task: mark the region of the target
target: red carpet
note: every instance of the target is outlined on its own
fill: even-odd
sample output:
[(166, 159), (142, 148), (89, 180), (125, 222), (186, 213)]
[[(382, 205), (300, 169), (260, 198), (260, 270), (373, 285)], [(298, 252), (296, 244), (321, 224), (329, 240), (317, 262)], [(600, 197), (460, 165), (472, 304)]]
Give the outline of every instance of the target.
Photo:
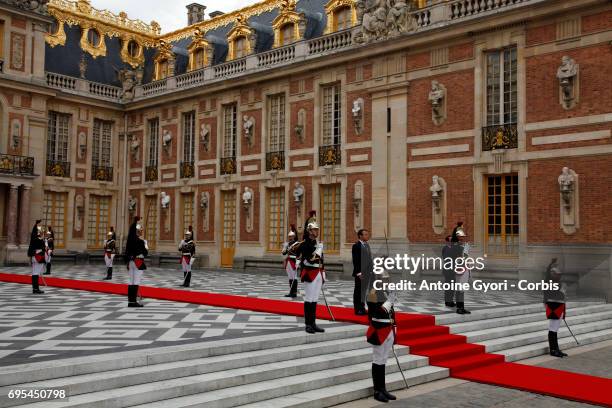
[[(604, 378), (527, 365), (504, 362), (504, 356), (486, 353), (484, 346), (466, 343), (466, 336), (449, 334), (449, 327), (435, 325), (435, 316), (399, 312), (396, 316), (398, 326), (397, 337), (398, 344), (409, 346), (411, 354), (427, 356), (431, 365), (449, 368), (452, 377), (483, 383), (507, 387), (567, 399), (609, 407), (612, 407), (612, 380)], [(263, 312), (296, 316), (303, 316), (303, 303), (297, 302), (182, 290), (141, 286), (140, 290), (142, 297), (147, 298)], [(123, 295), (127, 294), (127, 285), (104, 282), (84, 281), (50, 277), (45, 277), (46, 284), (53, 287)], [(337, 321), (361, 324), (367, 324), (367, 316), (355, 316), (352, 309), (332, 306), (332, 312)], [(0, 273), (0, 281), (14, 283), (31, 284), (30, 275), (7, 274)], [(317, 319), (331, 319), (325, 305), (318, 304)]]

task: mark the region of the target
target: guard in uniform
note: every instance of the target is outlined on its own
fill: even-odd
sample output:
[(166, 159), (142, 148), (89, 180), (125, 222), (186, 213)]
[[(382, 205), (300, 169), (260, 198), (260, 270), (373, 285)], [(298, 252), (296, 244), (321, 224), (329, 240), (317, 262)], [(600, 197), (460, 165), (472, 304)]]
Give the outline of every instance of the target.
[(305, 223), (303, 233), (303, 240), (304, 240), (308, 239), (309, 235), (308, 226), (312, 223), (317, 223), (316, 216), (316, 212), (315, 210), (311, 210)]
[(549, 290), (543, 291), (544, 301), (547, 319), (549, 320), (549, 329), (548, 333), (549, 349), (550, 355), (556, 357), (564, 357), (568, 355), (561, 351), (558, 344), (558, 332), (562, 320), (565, 319), (566, 305), (565, 285), (561, 283), (561, 273), (557, 265), (557, 260), (555, 257), (549, 265), (546, 272), (546, 280), (559, 284), (559, 290)]
[[(384, 402), (391, 400), (396, 400), (395, 396), (389, 393), (386, 389), (385, 375), (386, 363), (395, 341), (395, 321), (392, 296), (382, 290), (377, 290), (371, 287), (367, 297), (369, 327), (366, 334), (368, 343), (372, 344), (373, 354), (372, 373), (374, 393), (374, 397), (377, 401)], [(385, 271), (382, 276), (385, 281), (389, 281), (389, 274)]]
[(148, 247), (146, 241), (142, 238), (143, 230), (142, 226), (135, 221), (130, 227), (126, 245), (125, 257), (128, 264), (129, 279), (128, 284), (128, 307), (143, 307), (142, 303), (137, 303), (138, 291), (143, 272), (146, 268), (145, 262), (145, 258), (148, 254)]
[(196, 248), (195, 244), (193, 240), (193, 234), (191, 228), (190, 230), (185, 231), (185, 235), (184, 240), (181, 241), (178, 249), (181, 253), (181, 264), (183, 272), (184, 279), (183, 283), (181, 287), (190, 287), (191, 273), (192, 265), (196, 257), (194, 257)]
[(115, 234), (113, 229), (112, 226), (110, 230), (107, 235), (107, 239), (104, 244), (104, 258), (107, 269), (107, 274), (104, 280), (111, 280), (113, 273), (113, 264), (114, 258), (116, 254), (116, 243)]
[(48, 227), (48, 231), (45, 234), (45, 256), (46, 270), (44, 275), (51, 275), (51, 265), (52, 257), (54, 249), (54, 233), (52, 227)]
[(42, 294), (45, 293), (39, 289), (39, 276), (44, 273), (45, 265), (45, 243), (43, 237), (43, 228), (35, 226), (36, 230), (36, 233), (33, 232), (31, 238), (27, 254), (30, 257), (32, 265), (32, 282), (33, 294)]
[(287, 237), (287, 242), (285, 242), (283, 246), (282, 255), (285, 256), (284, 265), (289, 281), (290, 292), (284, 296), (293, 298), (297, 297), (298, 284), (297, 275), (297, 256), (295, 252), (298, 242), (295, 227), (292, 225)]
[(316, 325), (316, 309), (322, 286), (325, 281), (324, 261), (323, 250), (323, 244), (318, 242), (319, 228), (317, 223), (311, 223), (307, 226), (308, 234), (308, 238), (298, 244), (294, 245), (297, 258), (296, 265), (300, 273), (301, 280), (304, 284), (305, 295), (304, 300), (305, 331), (310, 334), (326, 331)]
[[(465, 257), (469, 256), (469, 245), (466, 241), (467, 235), (461, 226), (455, 233), (457, 241), (453, 245), (451, 252), (453, 253), (452, 257), (456, 259), (460, 257)], [(454, 262), (453, 264), (455, 271), (455, 282), (460, 283), (469, 283), (471, 276), (471, 271), (463, 266), (459, 272)], [(455, 291), (456, 305), (456, 313), (461, 314), (471, 314), (471, 312), (465, 309), (465, 304), (464, 299), (465, 295), (464, 291), (458, 291)]]

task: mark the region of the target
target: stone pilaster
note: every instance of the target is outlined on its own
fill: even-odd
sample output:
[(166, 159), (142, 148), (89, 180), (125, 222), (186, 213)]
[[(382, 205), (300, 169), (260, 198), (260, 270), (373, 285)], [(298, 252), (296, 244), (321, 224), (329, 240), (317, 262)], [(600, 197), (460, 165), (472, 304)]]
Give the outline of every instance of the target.
[(9, 193), (7, 211), (6, 225), (7, 231), (7, 246), (16, 246), (17, 242), (17, 227), (18, 205), (18, 186), (11, 184), (9, 189)]
[(29, 245), (30, 223), (30, 211), (31, 191), (31, 187), (23, 185), (21, 192), (21, 198), (19, 208), (19, 241), (20, 245), (25, 246)]

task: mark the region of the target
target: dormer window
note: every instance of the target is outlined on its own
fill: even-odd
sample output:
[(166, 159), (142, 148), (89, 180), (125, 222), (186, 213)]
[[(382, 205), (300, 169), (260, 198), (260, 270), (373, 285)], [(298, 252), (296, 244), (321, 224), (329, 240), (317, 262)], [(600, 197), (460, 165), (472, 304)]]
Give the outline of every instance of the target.
[(334, 30), (339, 31), (347, 29), (352, 26), (351, 21), (351, 11), (350, 7), (341, 7), (334, 11)]
[(57, 19), (54, 19), (52, 23), (48, 32), (45, 37), (46, 43), (52, 48), (58, 45), (64, 46), (66, 41), (66, 36), (64, 28), (64, 22)]
[(211, 65), (213, 57), (213, 48), (204, 37), (204, 32), (199, 28), (195, 30), (193, 41), (188, 48), (189, 56), (189, 71), (199, 70)]
[(82, 50), (90, 54), (94, 59), (100, 56), (106, 56), (106, 45), (104, 39), (104, 34), (99, 28), (95, 27), (83, 27), (82, 37), (80, 43)]
[(246, 17), (242, 15), (238, 15), (233, 29), (229, 32), (228, 37), (229, 50), (227, 59), (230, 60), (242, 58), (251, 54), (255, 48), (256, 38), (255, 30), (250, 27), (247, 23)]
[(274, 32), (274, 48), (291, 44), (302, 39), (306, 25), (305, 15), (296, 11), (296, 0), (285, 0), (280, 2), (280, 10), (279, 14), (275, 19), (272, 24)]
[(155, 80), (161, 80), (174, 75), (174, 69), (175, 57), (172, 51), (172, 45), (162, 40), (159, 44), (159, 51), (154, 59), (155, 67)]
[(327, 34), (351, 28), (356, 24), (356, 10), (354, 0), (330, 0), (325, 7), (327, 18), (327, 26), (325, 32)]
[(144, 56), (143, 47), (138, 41), (133, 38), (127, 38), (122, 40), (121, 58), (123, 62), (129, 64), (132, 68), (136, 68), (144, 63)]

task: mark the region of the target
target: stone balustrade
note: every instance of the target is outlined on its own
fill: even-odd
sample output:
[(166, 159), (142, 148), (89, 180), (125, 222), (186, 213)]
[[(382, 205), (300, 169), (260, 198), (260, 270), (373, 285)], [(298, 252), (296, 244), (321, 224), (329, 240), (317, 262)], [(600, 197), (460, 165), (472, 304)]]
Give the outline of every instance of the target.
[[(290, 45), (216, 65), (135, 87), (135, 100), (141, 100), (220, 81), (273, 68), (322, 57), (359, 46), (353, 42), (354, 30), (348, 29), (308, 40), (300, 41)], [(495, 13), (505, 8), (514, 8), (548, 0), (451, 0), (442, 2), (414, 11), (411, 16), (414, 21), (415, 32), (420, 32), (446, 25)], [(51, 73), (47, 73), (47, 84), (51, 87), (70, 93), (74, 93), (97, 98), (101, 98), (116, 102), (121, 102), (121, 88), (91, 82), (68, 76)]]

